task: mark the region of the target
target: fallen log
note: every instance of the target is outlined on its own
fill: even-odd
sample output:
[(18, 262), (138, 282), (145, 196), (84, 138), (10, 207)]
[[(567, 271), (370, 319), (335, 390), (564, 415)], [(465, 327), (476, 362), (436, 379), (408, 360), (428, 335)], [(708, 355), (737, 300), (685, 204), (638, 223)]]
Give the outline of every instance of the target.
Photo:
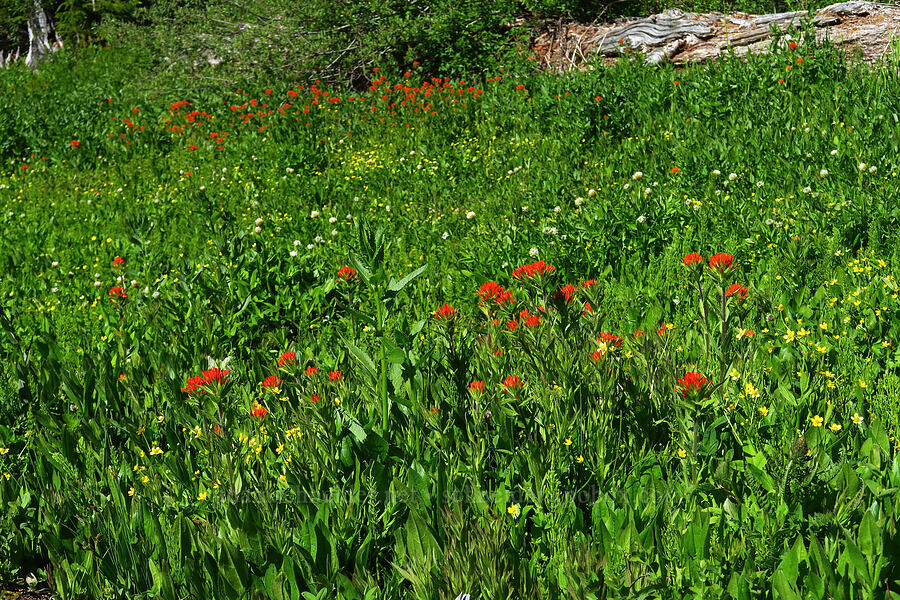
[(613, 61), (626, 52), (637, 51), (644, 55), (646, 64), (662, 64), (668, 62), (681, 66), (689, 63), (707, 61), (729, 52), (741, 55), (768, 51), (774, 34), (781, 36), (782, 42), (799, 41), (811, 25), (817, 41), (828, 39), (849, 53), (860, 55), (864, 61), (874, 62), (890, 52), (891, 43), (900, 43), (900, 6), (856, 0), (850, 0), (825, 7), (814, 12), (798, 11), (761, 15), (742, 13), (688, 13), (674, 8), (645, 18), (632, 18), (597, 24), (557, 23), (535, 36), (532, 45), (542, 66), (558, 70), (577, 68), (598, 57), (605, 62)]

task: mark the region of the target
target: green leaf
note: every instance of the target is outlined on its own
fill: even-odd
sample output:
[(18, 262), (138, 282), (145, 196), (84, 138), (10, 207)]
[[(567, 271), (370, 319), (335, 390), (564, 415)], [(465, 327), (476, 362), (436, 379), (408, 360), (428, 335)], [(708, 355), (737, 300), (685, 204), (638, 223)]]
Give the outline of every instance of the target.
[(414, 279), (426, 271), (429, 265), (425, 264), (404, 277), (399, 281), (391, 280), (388, 286), (388, 290), (398, 292), (402, 290)]
[(882, 550), (882, 537), (881, 532), (871, 512), (867, 510), (864, 515), (860, 524), (858, 537), (859, 549), (864, 556), (874, 557), (881, 554)]
[(154, 584), (154, 588), (159, 595), (164, 600), (176, 600), (175, 590), (168, 569), (165, 564), (161, 569), (152, 558), (149, 561), (149, 565)]
[(371, 379), (375, 379), (377, 375), (377, 369), (375, 363), (367, 353), (355, 345), (354, 343), (347, 339), (342, 337), (342, 340), (345, 344), (350, 354), (365, 370)]

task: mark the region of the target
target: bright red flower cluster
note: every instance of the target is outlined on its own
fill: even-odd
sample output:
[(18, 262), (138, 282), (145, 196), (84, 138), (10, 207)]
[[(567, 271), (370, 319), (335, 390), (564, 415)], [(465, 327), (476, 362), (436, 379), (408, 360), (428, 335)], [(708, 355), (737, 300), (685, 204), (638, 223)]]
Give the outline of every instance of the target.
[(726, 297), (736, 297), (741, 300), (746, 299), (748, 292), (748, 288), (737, 283), (732, 284), (726, 289), (725, 294)]
[(263, 387), (268, 389), (273, 388), (278, 388), (282, 384), (282, 380), (273, 374), (272, 376), (267, 376), (262, 383)]
[(257, 418), (262, 419), (268, 412), (266, 408), (258, 404), (253, 406), (251, 411), (251, 415)]
[(511, 291), (505, 289), (495, 281), (487, 281), (479, 289), (477, 293), (480, 298), (480, 302), (484, 303), (490, 300), (495, 304), (502, 306), (506, 304), (516, 302)]
[(561, 287), (559, 291), (555, 293), (553, 297), (557, 300), (561, 300), (567, 303), (569, 302), (578, 288), (572, 284), (568, 284)]
[(717, 253), (709, 258), (709, 267), (713, 270), (722, 273), (732, 268), (733, 259), (733, 255), (724, 253)]
[(457, 311), (454, 307), (450, 305), (445, 303), (436, 310), (435, 315), (435, 319), (439, 321), (444, 320), (450, 321), (457, 317)]
[(339, 381), (343, 380), (343, 376), (341, 372), (339, 371), (331, 371), (333, 372), (329, 372), (329, 381)]
[(513, 389), (517, 387), (522, 387), (524, 382), (520, 379), (518, 375), (511, 375), (506, 377), (503, 381), (503, 385), (508, 389)]
[(469, 391), (472, 393), (482, 393), (484, 389), (484, 384), (485, 386), (483, 379), (478, 381), (472, 381), (469, 386)]
[(296, 354), (293, 352), (287, 351), (282, 353), (278, 360), (278, 365), (283, 366), (292, 364), (296, 363)]
[(113, 268), (117, 268), (125, 262), (123, 258), (120, 256), (116, 256), (113, 260)]
[(201, 376), (195, 376), (188, 379), (181, 391), (189, 394), (202, 393), (206, 393), (208, 387), (224, 385), (228, 380), (230, 369), (220, 369), (215, 367), (211, 369), (203, 371)]
[(601, 332), (600, 336), (596, 339), (599, 341), (604, 342), (609, 346), (620, 347), (622, 344), (622, 338), (614, 334), (607, 332)]
[(532, 263), (520, 266), (512, 271), (512, 276), (518, 279), (539, 277), (551, 272), (555, 271), (555, 267), (547, 263), (543, 260), (539, 260)]
[(707, 378), (703, 376), (698, 372), (686, 372), (684, 376), (678, 380), (678, 385), (677, 390), (684, 399), (690, 396), (702, 395), (707, 389), (709, 382)]
[(683, 264), (686, 266), (691, 266), (695, 264), (701, 263), (704, 261), (704, 257), (698, 252), (694, 252), (689, 254), (688, 254), (683, 257)]
[(521, 311), (519, 315), (520, 319), (526, 327), (534, 327), (540, 324), (541, 320), (539, 316), (530, 314), (527, 308)]
[(307, 377), (307, 378), (311, 378), (316, 375), (317, 371), (317, 367), (313, 366), (310, 366), (306, 368), (304, 372)]
[(125, 291), (122, 287), (118, 286), (113, 286), (109, 291), (109, 298), (114, 301), (119, 299), (123, 299), (127, 297), (127, 295)]
[(337, 278), (346, 281), (351, 279), (356, 276), (356, 270), (348, 266), (344, 266), (339, 269), (337, 273)]

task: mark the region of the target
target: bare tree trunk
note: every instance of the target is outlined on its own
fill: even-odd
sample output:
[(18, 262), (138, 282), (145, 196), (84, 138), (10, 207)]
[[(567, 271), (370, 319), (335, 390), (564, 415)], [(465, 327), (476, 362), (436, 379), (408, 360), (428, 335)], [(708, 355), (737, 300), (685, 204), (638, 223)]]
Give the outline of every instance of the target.
[(31, 67), (36, 67), (41, 60), (54, 50), (50, 42), (50, 37), (52, 30), (51, 24), (46, 14), (41, 5), (39, 0), (32, 0), (33, 6), (28, 22), (29, 46), (28, 54), (25, 59), (25, 64)]

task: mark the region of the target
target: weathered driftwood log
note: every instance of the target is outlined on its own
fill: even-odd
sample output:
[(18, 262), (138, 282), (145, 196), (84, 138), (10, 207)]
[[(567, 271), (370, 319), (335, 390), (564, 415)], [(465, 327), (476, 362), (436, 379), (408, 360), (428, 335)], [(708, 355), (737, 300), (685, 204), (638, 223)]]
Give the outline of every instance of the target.
[(797, 39), (804, 34), (803, 25), (811, 25), (818, 41), (826, 38), (851, 52), (860, 52), (864, 60), (874, 61), (885, 54), (894, 39), (900, 40), (900, 6), (855, 0), (824, 7), (811, 15), (806, 10), (764, 15), (740, 13), (686, 13), (674, 8), (645, 18), (622, 19), (613, 22), (587, 25), (573, 23), (544, 32), (535, 38), (534, 47), (542, 64), (552, 68), (574, 68), (597, 55), (606, 60), (613, 60), (625, 51), (640, 51), (648, 64), (659, 64), (670, 61), (678, 65), (712, 59), (731, 51), (739, 55), (767, 51), (774, 31), (784, 34), (784, 43)]

